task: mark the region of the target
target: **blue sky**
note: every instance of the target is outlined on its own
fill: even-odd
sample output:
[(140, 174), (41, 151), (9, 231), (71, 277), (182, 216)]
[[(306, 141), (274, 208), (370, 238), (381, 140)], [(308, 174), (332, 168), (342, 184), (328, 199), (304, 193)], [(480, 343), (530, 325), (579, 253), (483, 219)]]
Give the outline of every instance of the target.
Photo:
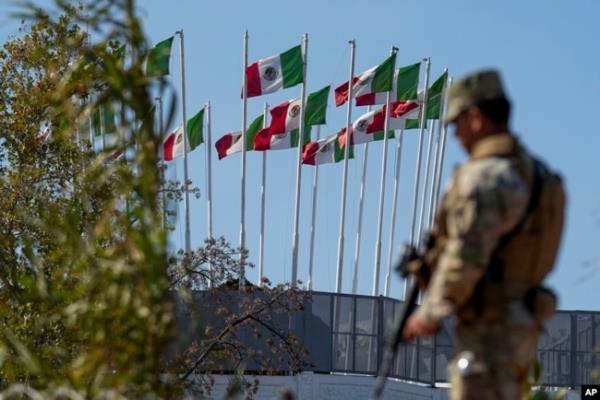
[[(410, 64), (428, 56), (432, 59), (431, 76), (433, 81), (446, 67), (455, 78), (477, 68), (494, 67), (500, 69), (513, 104), (512, 128), (527, 147), (565, 175), (569, 198), (566, 230), (558, 264), (549, 281), (561, 295), (561, 309), (600, 309), (600, 198), (598, 165), (600, 141), (596, 126), (600, 108), (600, 27), (597, 23), (600, 3), (593, 0), (577, 0), (572, 2), (511, 0), (500, 2), (470, 0), (409, 2), (385, 0), (365, 1), (346, 0), (286, 2), (276, 1), (245, 1), (139, 0), (149, 40), (154, 44), (183, 27), (186, 37), (187, 115), (191, 116), (209, 99), (213, 106), (213, 142), (224, 133), (241, 128), (241, 103), (239, 99), (242, 68), (242, 34), (247, 28), (250, 34), (249, 61), (279, 53), (298, 43), (303, 32), (309, 34), (307, 83), (309, 93), (328, 84), (335, 86), (348, 78), (349, 39), (356, 39), (356, 72), (362, 71), (384, 60), (391, 46), (399, 47), (397, 66)], [(268, 153), (265, 273), (273, 282), (290, 280), (292, 232), (296, 153), (292, 150)], [(341, 165), (327, 165), (320, 169), (314, 289), (334, 291), (341, 179)], [(239, 234), (240, 156), (232, 156), (218, 162), (213, 150), (214, 235), (222, 235), (237, 244)], [(359, 277), (359, 293), (371, 294), (382, 143), (370, 147)], [(417, 141), (416, 131), (405, 133), (395, 248), (408, 238)], [(356, 159), (350, 162), (343, 291), (350, 292), (363, 149), (356, 149)], [(247, 187), (247, 239), (251, 259), (258, 262), (259, 195), (261, 155), (249, 153)], [(206, 235), (205, 150), (202, 146), (190, 155), (190, 175), (204, 196), (192, 200), (192, 243), (199, 246)], [(303, 167), (301, 203), (300, 260), (299, 278), (306, 280), (308, 262), (312, 167)], [(249, 119), (261, 113), (265, 101), (272, 105), (300, 95), (300, 87), (249, 100)], [(444, 167), (444, 181), (466, 156), (450, 135)], [(329, 104), (327, 125), (321, 128), (322, 137), (333, 133), (344, 124), (346, 109)], [(16, 23), (7, 16), (9, 7), (3, 3), (0, 7), (0, 39), (16, 33)], [(389, 147), (385, 221), (390, 215), (394, 144)], [(171, 62), (173, 85), (179, 86), (179, 47), (175, 45)], [(389, 224), (385, 222), (382, 259), (385, 270)], [(391, 295), (396, 298), (401, 292), (401, 281), (394, 275)], [(183, 232), (179, 227), (172, 238), (183, 243)], [(181, 161), (171, 168), (182, 176)], [(257, 270), (249, 271), (249, 279), (256, 281)], [(353, 108), (353, 118), (367, 110)]]

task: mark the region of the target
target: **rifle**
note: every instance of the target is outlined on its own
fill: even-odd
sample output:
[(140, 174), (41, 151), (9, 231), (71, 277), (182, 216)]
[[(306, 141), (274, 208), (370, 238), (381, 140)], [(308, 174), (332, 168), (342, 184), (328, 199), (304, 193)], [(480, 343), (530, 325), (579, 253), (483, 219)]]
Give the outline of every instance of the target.
[(408, 267), (410, 262), (422, 257), (426, 250), (433, 247), (433, 241), (429, 235), (424, 241), (426, 248), (418, 249), (411, 245), (404, 245), (403, 250), (396, 264), (395, 269), (403, 278), (407, 279), (407, 288), (406, 297), (401, 309), (397, 316), (392, 333), (382, 360), (375, 385), (373, 391), (372, 399), (377, 400), (381, 398), (393, 361), (398, 351), (399, 346), (403, 341), (403, 334), (407, 321), (410, 316), (416, 309), (419, 290), (416, 277), (412, 276), (416, 271), (410, 271)]

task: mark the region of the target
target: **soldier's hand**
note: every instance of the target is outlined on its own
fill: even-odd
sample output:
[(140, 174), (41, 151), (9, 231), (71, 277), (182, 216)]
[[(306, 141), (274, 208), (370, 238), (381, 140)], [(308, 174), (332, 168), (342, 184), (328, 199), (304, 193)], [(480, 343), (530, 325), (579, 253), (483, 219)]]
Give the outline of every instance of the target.
[(438, 332), (440, 328), (438, 324), (430, 324), (425, 322), (420, 319), (417, 313), (413, 313), (407, 321), (403, 334), (403, 338), (407, 341), (411, 341), (418, 337), (432, 336)]

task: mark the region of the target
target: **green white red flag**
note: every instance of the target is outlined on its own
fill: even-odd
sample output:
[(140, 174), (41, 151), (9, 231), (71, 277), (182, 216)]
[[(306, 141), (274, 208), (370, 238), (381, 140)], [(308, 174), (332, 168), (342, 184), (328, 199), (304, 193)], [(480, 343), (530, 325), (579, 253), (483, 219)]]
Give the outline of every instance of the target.
[[(270, 150), (285, 149), (296, 147), (298, 143), (298, 137), (301, 105), (299, 99), (286, 101), (270, 110), (271, 118), (271, 123), (268, 131), (263, 130), (256, 136), (255, 141), (254, 150)], [(327, 101), (330, 87), (327, 86), (311, 94), (307, 98), (305, 118), (305, 129), (303, 139), (304, 145), (310, 141), (310, 126), (326, 123), (326, 117)]]
[[(418, 117), (421, 107), (416, 101), (399, 101), (391, 104), (388, 125), (388, 130), (404, 129), (406, 120)], [(362, 134), (369, 134), (384, 130), (385, 116), (386, 105), (380, 109), (368, 112), (359, 117), (352, 125), (352, 130), (355, 135)], [(355, 142), (358, 143), (365, 143), (363, 142)]]
[(169, 38), (164, 40), (155, 45), (148, 53), (145, 66), (145, 73), (148, 78), (157, 78), (169, 74), (169, 67), (172, 43), (173, 43), (174, 37)]
[(259, 60), (246, 67), (247, 97), (253, 97), (275, 92), (281, 89), (292, 87), (303, 82), (303, 60), (301, 46), (299, 45), (290, 49), (283, 53)]
[[(165, 161), (171, 161), (178, 157), (184, 155), (184, 146), (185, 142), (183, 134), (183, 126), (179, 126), (177, 129), (166, 137), (163, 143), (163, 157)], [(188, 145), (188, 152), (189, 150), (189, 143)]]
[[(443, 73), (439, 78), (434, 81), (429, 88), (427, 98), (428, 98), (427, 111), (427, 119), (440, 119), (440, 108), (442, 100), (442, 96), (447, 76), (447, 73)], [(406, 122), (406, 129), (415, 129), (419, 127), (419, 122), (416, 118), (415, 120), (410, 120)], [(421, 102), (424, 98), (424, 94), (421, 90), (418, 95)]]
[[(364, 72), (358, 76), (353, 78), (352, 87), (353, 96), (357, 98), (364, 95), (391, 91), (393, 78), (396, 55), (394, 53), (382, 63)], [(340, 106), (348, 100), (349, 90), (349, 82), (347, 81), (335, 89), (335, 94), (336, 106)]]
[[(299, 129), (295, 129), (291, 131), (278, 134), (272, 134), (269, 128), (265, 128), (257, 133), (254, 140), (254, 150), (260, 151), (273, 150), (282, 150), (296, 147), (298, 144), (298, 135)], [(308, 125), (305, 129), (305, 133), (303, 139), (303, 144), (310, 142), (310, 137), (311, 127)]]
[[(391, 97), (392, 102), (406, 100), (413, 100), (417, 98), (418, 82), (419, 84), (420, 63), (414, 64), (399, 68), (394, 72), (394, 76), (392, 84)], [(382, 104), (386, 104), (386, 93), (370, 93), (356, 97), (355, 104), (359, 106)]]
[[(302, 159), (303, 164), (312, 165), (318, 165), (334, 163), (344, 160), (344, 149), (340, 147), (340, 137), (344, 135), (346, 128), (343, 128), (340, 132), (329, 137), (315, 141), (313, 141), (305, 145), (303, 151)], [(349, 147), (349, 158), (353, 158), (353, 147)]]
[[(203, 131), (204, 109), (203, 107), (198, 113), (188, 120), (186, 125), (187, 131), (187, 151), (189, 152), (193, 150), (198, 146), (203, 143)], [(183, 126), (179, 126), (175, 131), (166, 137), (163, 143), (163, 157), (165, 161), (170, 161), (184, 154), (184, 147)]]
[[(219, 160), (228, 156), (242, 151), (242, 133), (238, 131), (236, 132), (231, 132), (227, 133), (214, 143), (217, 151)], [(249, 125), (246, 132), (245, 149), (246, 151), (250, 151), (254, 149), (255, 136), (263, 129), (263, 115), (260, 115)]]

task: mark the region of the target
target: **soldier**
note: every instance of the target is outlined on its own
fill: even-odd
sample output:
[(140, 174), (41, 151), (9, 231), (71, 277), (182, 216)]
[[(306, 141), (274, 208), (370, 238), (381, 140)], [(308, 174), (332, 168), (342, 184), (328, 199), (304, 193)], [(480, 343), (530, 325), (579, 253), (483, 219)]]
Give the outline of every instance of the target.
[(448, 369), (452, 399), (518, 399), (522, 397), (529, 369), (534, 360), (541, 323), (553, 313), (556, 300), (553, 293), (539, 285), (553, 266), (562, 229), (564, 194), (560, 177), (552, 173), (540, 162), (531, 157), (509, 130), (510, 106), (497, 71), (487, 70), (470, 74), (449, 87), (446, 122), (454, 125), (456, 136), (470, 158), (456, 170), (441, 205), (432, 234), (434, 244), (418, 262), (425, 278), (420, 280), (427, 289), (423, 302), (407, 322), (404, 334), (406, 340), (436, 334), (444, 317), (456, 315), (455, 342), (457, 353)]

